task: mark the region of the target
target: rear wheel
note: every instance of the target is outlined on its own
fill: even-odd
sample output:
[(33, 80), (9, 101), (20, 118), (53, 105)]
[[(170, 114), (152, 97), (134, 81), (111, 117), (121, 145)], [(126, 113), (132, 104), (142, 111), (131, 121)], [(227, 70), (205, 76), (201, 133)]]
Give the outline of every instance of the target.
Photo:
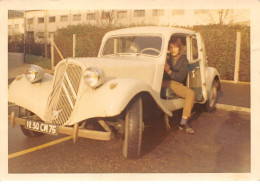
[(217, 100), (217, 96), (219, 81), (215, 79), (212, 84), (212, 85), (209, 95), (208, 99), (205, 105), (205, 108), (207, 112), (211, 112), (215, 110), (215, 108)]
[(125, 119), (125, 135), (123, 147), (123, 154), (125, 158), (137, 158), (140, 156), (142, 139), (142, 135), (144, 126), (143, 127), (142, 107), (142, 100), (139, 96), (137, 99), (135, 99), (133, 103), (127, 111)]
[[(22, 131), (25, 136), (32, 137), (36, 137), (44, 135), (43, 133), (38, 132), (26, 129), (24, 126), (25, 125), (20, 125)], [(24, 108), (20, 107), (19, 108), (19, 117), (25, 117), (33, 115), (33, 113)]]

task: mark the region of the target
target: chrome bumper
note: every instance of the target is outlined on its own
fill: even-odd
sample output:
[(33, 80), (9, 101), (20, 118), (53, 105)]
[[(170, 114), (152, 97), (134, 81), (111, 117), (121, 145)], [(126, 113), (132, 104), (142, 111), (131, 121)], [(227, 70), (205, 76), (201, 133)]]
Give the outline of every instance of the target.
[[(113, 135), (111, 130), (107, 124), (102, 120), (98, 120), (99, 124), (103, 127), (106, 132), (92, 130), (80, 129), (78, 123), (77, 123), (72, 127), (58, 126), (57, 129), (58, 134), (64, 134), (73, 136), (73, 139), (74, 143), (77, 141), (78, 137), (100, 140), (111, 140), (112, 136)], [(11, 127), (13, 128), (16, 124), (25, 125), (26, 119), (17, 117), (15, 115), (13, 111), (8, 117), (9, 122), (11, 123)], [(31, 118), (34, 119), (33, 115)]]

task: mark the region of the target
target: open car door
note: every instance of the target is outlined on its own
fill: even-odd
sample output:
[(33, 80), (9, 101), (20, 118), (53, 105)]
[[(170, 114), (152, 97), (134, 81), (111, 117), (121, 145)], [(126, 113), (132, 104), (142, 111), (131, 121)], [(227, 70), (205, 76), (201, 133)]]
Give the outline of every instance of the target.
[(188, 73), (187, 86), (195, 91), (195, 101), (204, 103), (207, 99), (206, 83), (205, 74), (205, 63), (206, 63), (205, 59), (206, 59), (203, 46), (201, 35), (198, 33), (194, 34), (189, 37), (187, 37), (187, 46), (188, 44), (187, 51), (187, 57), (189, 61)]

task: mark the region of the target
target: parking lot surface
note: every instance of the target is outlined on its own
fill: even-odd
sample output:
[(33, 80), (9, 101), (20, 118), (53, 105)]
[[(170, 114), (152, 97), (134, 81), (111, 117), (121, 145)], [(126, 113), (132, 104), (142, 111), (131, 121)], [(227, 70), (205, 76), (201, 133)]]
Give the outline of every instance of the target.
[[(250, 172), (250, 114), (241, 112), (220, 110), (219, 109), (212, 113), (208, 113), (200, 111), (194, 111), (192, 115), (192, 126), (195, 131), (195, 135), (187, 134), (178, 129), (177, 125), (181, 112), (174, 112), (174, 119), (171, 119), (171, 130), (167, 132), (164, 128), (163, 124), (163, 117), (159, 116), (151, 121), (150, 126), (146, 127), (143, 136), (143, 141), (141, 157), (138, 159), (125, 159), (122, 154), (123, 139), (115, 138), (110, 141), (102, 141), (79, 138), (78, 142), (74, 144), (71, 138), (65, 135), (60, 135), (56, 136), (46, 135), (40, 137), (30, 138), (23, 135), (18, 125), (12, 129), (9, 124), (8, 135), (8, 148), (9, 156), (19, 152), (21, 154), (8, 159), (8, 169), (9, 173), (246, 173)], [(47, 146), (43, 146), (56, 140), (62, 140), (59, 143)], [(14, 106), (9, 106), (10, 111), (17, 108)]]

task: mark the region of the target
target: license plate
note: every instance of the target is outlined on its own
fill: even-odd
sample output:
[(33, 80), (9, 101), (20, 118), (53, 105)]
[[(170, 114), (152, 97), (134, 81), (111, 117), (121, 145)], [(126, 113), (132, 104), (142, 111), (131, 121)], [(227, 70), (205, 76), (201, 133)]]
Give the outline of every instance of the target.
[(25, 127), (27, 129), (39, 132), (51, 134), (57, 135), (57, 125), (46, 124), (46, 123), (38, 121), (32, 120), (26, 120)]

